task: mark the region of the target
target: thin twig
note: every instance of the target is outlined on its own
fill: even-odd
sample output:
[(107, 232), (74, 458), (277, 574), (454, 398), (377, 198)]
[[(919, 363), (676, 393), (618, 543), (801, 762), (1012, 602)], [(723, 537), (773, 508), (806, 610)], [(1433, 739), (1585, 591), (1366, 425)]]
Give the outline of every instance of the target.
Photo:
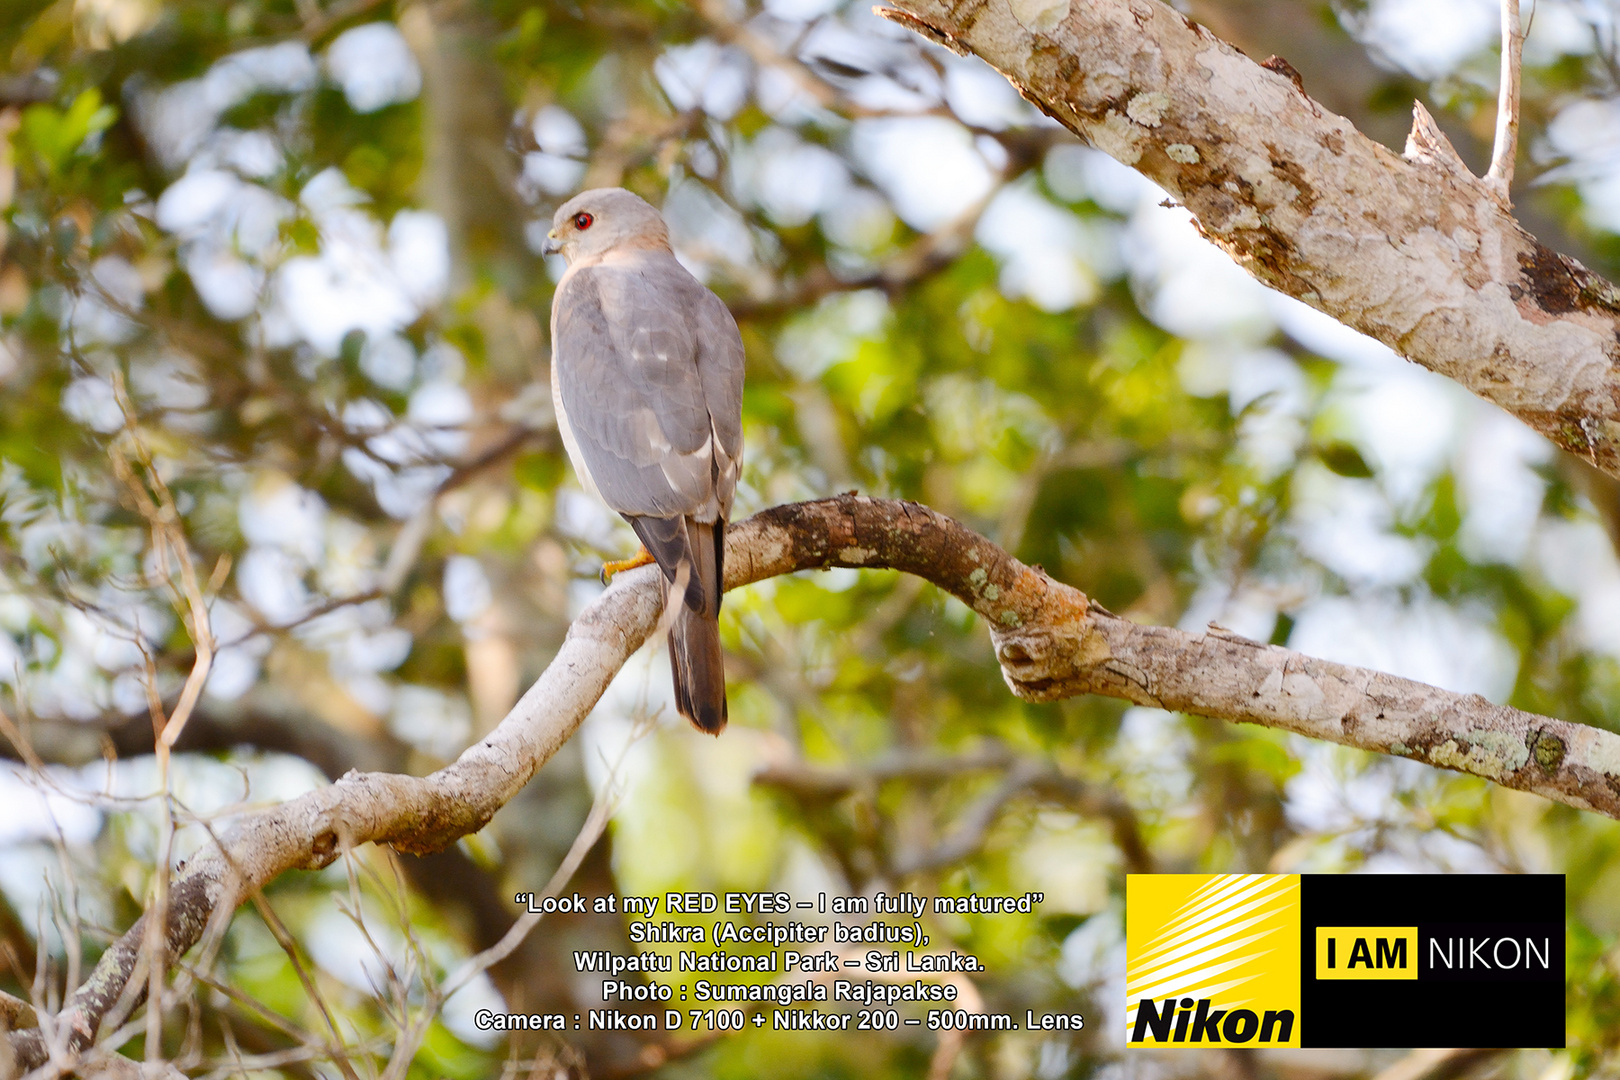
[(347, 1080), (359, 1080), (348, 1058), (348, 1052), (331, 1010), (323, 995), (299, 958), (295, 941), (260, 890), (255, 889), (250, 898), (265, 924), (288, 957), (295, 973), (309, 998), (320, 1013), (332, 1038), (331, 1058)]
[(45, 764), (37, 754), (21, 728), (14, 723), (4, 709), (0, 707), (0, 731), (12, 745), (26, 765), (33, 771), (40, 774), (44, 774)]
[(1514, 172), (1519, 126), (1523, 34), (1521, 26), (1519, 0), (1501, 0), (1502, 49), (1498, 110), (1492, 159), (1485, 178), (1497, 188), (1504, 204), (1510, 205), (1509, 191)]
[[(149, 956), (145, 1053), (149, 1065), (162, 1061), (163, 989), (168, 967), (166, 952), (167, 912), (175, 827), (171, 801), (171, 752), (194, 709), (211, 670), (215, 648), (207, 605), (174, 499), (140, 433), (135, 408), (120, 373), (113, 374), (114, 394), (125, 418), (123, 434), (109, 449), (113, 470), (149, 526), (158, 579), (167, 585), (195, 646), (195, 658), (175, 708), (165, 719), (156, 683), (155, 664), (142, 641), (142, 653), (146, 661), (147, 691), (154, 729), (159, 786), (160, 845), (154, 881), (153, 919), (148, 921), (145, 948)], [(217, 588), (228, 572), (230, 562), (223, 556), (211, 576), (210, 585)], [(181, 588), (175, 589), (170, 557), (179, 568)], [(131, 455), (141, 464), (143, 475), (137, 476), (127, 455)]]
[[(613, 767), (571, 847), (540, 895), (541, 899), (555, 897), (572, 877), (603, 832), (616, 806), (620, 794), (619, 771), (628, 748), (653, 729), (652, 717), (640, 724)], [(470, 958), (443, 981), (443, 996), (448, 998), (479, 974), (511, 955), (542, 918), (541, 914), (526, 911), (498, 942)]]
[[(415, 1018), (404, 1026), (381, 1080), (394, 1080), (403, 1077), (431, 1023), (443, 1002), (481, 973), (511, 955), (544, 916), (531, 910), (525, 912), (495, 944), (469, 958), (437, 985), (428, 984), (425, 1002)], [(553, 898), (567, 885), (603, 832), (617, 804), (621, 789), (619, 781), (624, 754), (652, 729), (656, 715), (643, 718), (613, 766), (569, 850), (540, 895), (540, 899)]]

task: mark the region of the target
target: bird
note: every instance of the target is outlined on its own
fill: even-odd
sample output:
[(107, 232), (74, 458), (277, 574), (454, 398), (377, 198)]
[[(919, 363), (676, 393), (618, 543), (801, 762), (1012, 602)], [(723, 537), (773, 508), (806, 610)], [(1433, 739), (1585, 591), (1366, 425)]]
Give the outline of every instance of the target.
[(655, 561), (668, 582), (665, 618), (676, 709), (700, 731), (718, 736), (728, 722), (723, 661), (718, 622), (723, 584), (725, 538), (743, 454), (742, 409), (745, 352), (736, 323), (725, 304), (675, 258), (664, 219), (650, 203), (622, 188), (602, 188), (580, 192), (556, 209), (543, 252), (562, 255), (568, 265), (554, 292), (551, 311), (551, 386), (559, 432), (581, 485), (628, 521), (643, 545), (636, 558), (603, 566), (604, 581), (620, 571)]

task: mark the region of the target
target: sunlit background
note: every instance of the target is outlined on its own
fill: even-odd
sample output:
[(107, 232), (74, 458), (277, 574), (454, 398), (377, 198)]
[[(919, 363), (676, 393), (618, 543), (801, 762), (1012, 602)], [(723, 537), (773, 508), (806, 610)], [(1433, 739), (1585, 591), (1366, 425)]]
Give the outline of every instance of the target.
[[(0, 742), (0, 990), (51, 1002), (145, 902), (159, 848), (149, 689), (172, 706), (196, 652), (146, 523), (108, 458), (152, 455), (209, 590), (218, 656), (173, 776), (183, 857), (236, 812), (312, 790), (352, 768), (430, 772), (500, 720), (596, 594), (599, 563), (634, 549), (631, 530), (581, 491), (558, 444), (547, 385), (546, 309), (562, 264), (538, 254), (553, 208), (580, 187), (625, 184), (664, 210), (681, 261), (732, 305), (748, 351), (746, 470), (735, 513), (849, 490), (925, 501), (1127, 617), (1197, 631), (1212, 622), (1255, 638), (1584, 723), (1620, 729), (1620, 489), (1498, 410), (1236, 270), (1154, 186), (1044, 118), (995, 73), (837, 0), (645, 2), (23, 0), (2, 17), (0, 193), (0, 700), (47, 766), (31, 772)], [(1249, 1062), (1124, 1055), (1122, 894), (1126, 871), (1568, 873), (1569, 1049), (1486, 1056), (1477, 1073), (1554, 1079), (1620, 1067), (1620, 830), (1612, 822), (1412, 763), (1096, 698), (1033, 707), (1007, 694), (977, 618), (930, 586), (886, 572), (841, 570), (769, 581), (729, 595), (723, 615), (732, 727), (710, 741), (675, 717), (661, 649), (634, 658), (574, 741), (480, 834), (429, 860), (366, 850), (320, 873), (287, 875), (267, 892), (320, 999), (313, 1000), (259, 912), (244, 909), (166, 1048), (192, 1075), (337, 1076), (340, 1056), (373, 1073), (442, 974), (498, 938), (570, 846), (594, 798), (612, 800), (613, 823), (570, 887), (587, 894), (782, 888), (798, 893), (1046, 893), (1039, 917), (931, 916), (929, 933), (988, 965), (975, 988), (993, 1011), (1084, 1011), (1084, 1032), (974, 1035), (945, 1066), (956, 1077), (1371, 1075), (1400, 1054), (1266, 1053)], [(619, 916), (546, 920), (516, 955), (450, 998), (424, 1040), (412, 1075), (924, 1076), (940, 1066), (933, 1034), (580, 1034), (571, 1042), (479, 1031), (478, 1008), (571, 1013), (600, 1004), (600, 978), (574, 973), (574, 948), (630, 949)], [(1323, 102), (1398, 149), (1417, 96), (1481, 169), (1494, 122), (1498, 6), (1491, 0), (1187, 0), (1179, 6), (1257, 58), (1282, 53)], [(1620, 274), (1620, 9), (1603, 0), (1542, 0), (1527, 9), (1525, 136), (1514, 196), (1527, 228), (1612, 279)]]

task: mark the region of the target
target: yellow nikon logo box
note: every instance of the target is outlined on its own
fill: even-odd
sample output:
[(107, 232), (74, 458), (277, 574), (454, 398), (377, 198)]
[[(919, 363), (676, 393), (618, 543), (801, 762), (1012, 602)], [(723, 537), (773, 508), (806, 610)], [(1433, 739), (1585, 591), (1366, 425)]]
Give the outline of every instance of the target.
[(1129, 875), (1127, 881), (1127, 1045), (1164, 1047), (1299, 1046), (1301, 936), (1300, 877), (1296, 875)]

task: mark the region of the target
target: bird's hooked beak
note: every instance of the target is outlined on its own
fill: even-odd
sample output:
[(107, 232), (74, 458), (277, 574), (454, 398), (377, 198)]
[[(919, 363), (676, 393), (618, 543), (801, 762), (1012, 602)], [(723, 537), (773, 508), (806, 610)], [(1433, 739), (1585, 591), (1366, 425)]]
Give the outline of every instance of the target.
[(547, 255), (551, 255), (560, 254), (562, 250), (562, 241), (557, 237), (555, 229), (548, 231), (545, 241), (542, 246), (542, 254)]

